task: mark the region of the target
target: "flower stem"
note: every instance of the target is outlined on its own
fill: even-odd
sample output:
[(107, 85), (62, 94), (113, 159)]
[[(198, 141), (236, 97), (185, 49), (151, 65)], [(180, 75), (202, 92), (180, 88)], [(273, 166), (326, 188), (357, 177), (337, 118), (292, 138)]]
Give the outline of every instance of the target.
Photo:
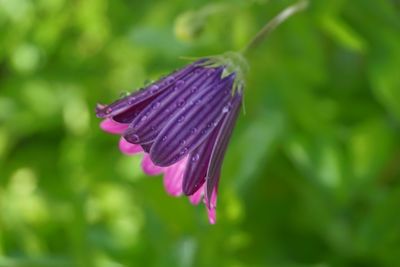
[(308, 0), (300, 0), (299, 2), (286, 8), (277, 15), (264, 26), (253, 38), (241, 51), (242, 55), (249, 54), (247, 53), (257, 47), (260, 43), (266, 39), (273, 30), (283, 22), (296, 13), (301, 11), (307, 8), (308, 4)]

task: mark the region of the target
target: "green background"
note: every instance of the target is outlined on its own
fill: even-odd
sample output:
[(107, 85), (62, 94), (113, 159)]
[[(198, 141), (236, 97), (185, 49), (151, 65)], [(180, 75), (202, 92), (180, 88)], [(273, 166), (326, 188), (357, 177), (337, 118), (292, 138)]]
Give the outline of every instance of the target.
[(172, 198), (164, 192), (161, 177), (145, 177), (140, 168), (140, 157), (126, 157), (117, 150), (118, 137), (103, 133), (99, 128), (94, 109), (96, 102), (109, 103), (125, 92), (142, 87), (145, 83), (186, 64), (181, 56), (199, 57), (239, 49), (275, 14), (294, 1), (279, 0), (263, 1), (203, 1), (199, 0), (137, 1), (109, 0), (0, 0), (0, 267), (46, 266), (111, 267), (134, 266), (271, 266), (275, 267), (384, 266), (400, 266), (400, 3), (393, 0), (313, 0), (308, 10), (289, 19), (251, 54), (245, 94), (245, 111), (241, 114), (225, 159), (218, 201), (217, 224), (209, 226), (204, 205), (191, 206), (186, 198)]

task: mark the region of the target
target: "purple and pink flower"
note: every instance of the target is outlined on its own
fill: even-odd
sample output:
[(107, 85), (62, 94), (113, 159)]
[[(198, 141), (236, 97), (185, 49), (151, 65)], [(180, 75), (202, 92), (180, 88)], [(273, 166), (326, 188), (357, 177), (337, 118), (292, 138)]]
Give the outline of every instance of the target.
[(109, 105), (98, 105), (96, 110), (97, 116), (104, 119), (100, 125), (103, 130), (110, 133), (121, 135), (119, 146), (120, 150), (126, 155), (143, 154), (142, 167), (144, 172), (149, 175), (157, 175), (164, 174), (164, 184), (168, 193), (174, 196), (179, 196), (183, 194), (189, 197), (191, 203), (198, 204), (203, 199), (207, 208), (209, 220), (212, 225), (216, 220), (216, 207), (218, 187), (223, 159), (237, 118), (241, 107), (243, 90), (242, 74), (239, 68), (229, 60), (219, 60), (211, 57), (195, 62), (157, 81), (143, 89), (122, 98)]

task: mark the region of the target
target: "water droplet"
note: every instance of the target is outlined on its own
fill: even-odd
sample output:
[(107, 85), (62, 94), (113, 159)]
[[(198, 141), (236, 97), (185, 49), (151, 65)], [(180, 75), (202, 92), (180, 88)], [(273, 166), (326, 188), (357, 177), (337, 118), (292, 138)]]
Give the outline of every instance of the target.
[(223, 107), (222, 112), (222, 113), (226, 113), (230, 111), (232, 107), (232, 106), (230, 103), (228, 104), (227, 105)]
[(197, 69), (193, 72), (198, 75), (199, 74), (201, 74), (203, 70), (200, 68)]
[(106, 108), (105, 112), (106, 114), (110, 114), (112, 112), (112, 108), (108, 107), (109, 108)]
[(150, 89), (150, 93), (152, 94), (156, 93), (159, 89), (159, 86), (157, 85), (153, 85), (148, 89)]
[(188, 148), (186, 147), (185, 147), (180, 151), (180, 155), (183, 155), (187, 153), (188, 152)]
[(184, 99), (180, 99), (179, 101), (178, 99), (177, 105), (178, 107), (182, 107), (185, 103), (185, 100)]
[(182, 123), (184, 120), (185, 116), (183, 115), (178, 118), (178, 123)]
[(174, 82), (175, 82), (175, 77), (171, 76), (167, 77), (169, 78), (166, 78), (165, 82), (166, 84), (170, 84)]
[(207, 131), (208, 130), (204, 129), (201, 131), (201, 135), (204, 135)]
[(196, 154), (194, 156), (193, 155), (191, 159), (192, 161), (193, 162), (198, 161), (200, 157), (200, 156), (198, 153)]
[(145, 121), (147, 118), (147, 116), (145, 114), (141, 119), (141, 121)]
[(210, 123), (207, 125), (207, 128), (212, 128), (210, 127), (214, 124)]
[(177, 80), (176, 87), (180, 87), (184, 85), (185, 81), (181, 80), (179, 80), (178, 82)]
[(209, 69), (206, 74), (208, 75), (206, 76), (211, 76), (215, 71), (215, 69)]
[(198, 87), (196, 86), (192, 86), (191, 88), (191, 92), (194, 93), (198, 90)]
[(195, 127), (191, 129), (191, 134), (193, 134), (197, 132), (197, 127), (196, 129)]
[(139, 142), (139, 138), (140, 139), (138, 135), (137, 134), (133, 134), (133, 135), (128, 136), (128, 139), (132, 142), (136, 143)]
[(156, 129), (156, 127), (152, 126), (151, 129), (151, 131), (155, 131)]
[(167, 136), (165, 136), (167, 135), (163, 136), (161, 140), (164, 142), (167, 140)]
[(156, 109), (160, 106), (160, 102), (156, 101), (158, 102), (154, 102), (152, 105), (152, 109), (154, 110)]
[(186, 143), (186, 139), (181, 140), (180, 143), (179, 141), (180, 145), (185, 145)]

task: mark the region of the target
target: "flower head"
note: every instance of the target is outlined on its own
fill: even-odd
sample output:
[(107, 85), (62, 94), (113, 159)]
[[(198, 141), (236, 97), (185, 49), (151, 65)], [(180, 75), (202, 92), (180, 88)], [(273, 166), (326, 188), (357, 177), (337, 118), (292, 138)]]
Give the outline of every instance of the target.
[(223, 160), (235, 122), (241, 108), (243, 89), (243, 69), (240, 57), (235, 54), (228, 54), (221, 56), (211, 57), (199, 60), (159, 80), (143, 89), (122, 98), (109, 105), (97, 105), (97, 116), (104, 119), (101, 123), (101, 128), (108, 132), (121, 135), (119, 146), (122, 152), (129, 155), (144, 152), (142, 167), (145, 173), (152, 175), (164, 174), (164, 182), (166, 189), (171, 195), (178, 196), (182, 194), (187, 195), (193, 204), (197, 204), (204, 198), (208, 211), (210, 223), (215, 223), (216, 216), (215, 212), (219, 179)]

